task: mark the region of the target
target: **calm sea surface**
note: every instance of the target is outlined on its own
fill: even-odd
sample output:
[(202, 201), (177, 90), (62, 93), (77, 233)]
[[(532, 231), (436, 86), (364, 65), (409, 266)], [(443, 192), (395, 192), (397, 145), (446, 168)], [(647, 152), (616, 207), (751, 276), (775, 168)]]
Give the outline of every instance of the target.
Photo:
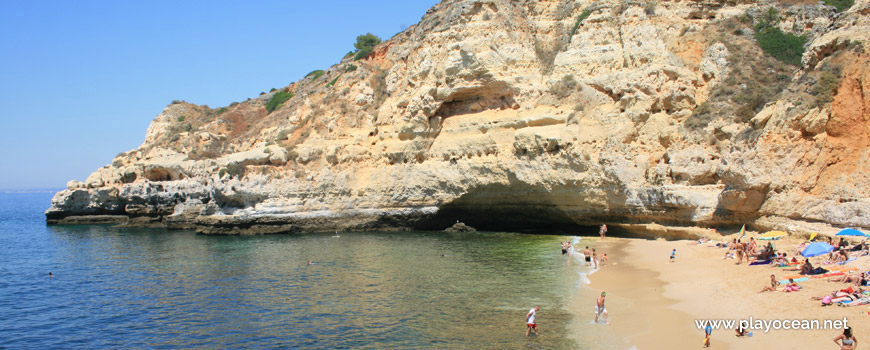
[[(559, 253), (558, 242), (567, 237), (502, 233), (453, 234), (430, 232), (320, 234), (237, 237), (201, 236), (193, 232), (96, 226), (45, 226), (43, 211), (48, 207), (52, 193), (34, 194), (0, 194), (0, 348), (266, 348), (317, 349), (563, 349), (576, 347), (567, 337), (571, 316), (565, 308), (577, 283), (577, 271)], [(542, 306), (537, 319), (543, 335), (525, 338), (524, 314), (535, 304)]]

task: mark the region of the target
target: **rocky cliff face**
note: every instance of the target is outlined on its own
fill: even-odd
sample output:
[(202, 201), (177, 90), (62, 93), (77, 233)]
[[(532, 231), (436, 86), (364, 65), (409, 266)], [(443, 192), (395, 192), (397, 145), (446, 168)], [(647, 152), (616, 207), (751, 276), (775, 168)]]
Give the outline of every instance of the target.
[[(175, 102), (154, 119), (140, 148), (119, 155), (112, 164), (96, 171), (83, 183), (73, 181), (55, 197), (46, 213), (49, 223), (108, 222), (188, 228), (211, 234), (231, 234), (403, 228), (440, 229), (460, 220), (480, 229), (570, 229), (602, 222), (708, 226), (750, 224), (760, 229), (791, 226), (817, 230), (846, 226), (870, 228), (870, 57), (864, 47), (870, 43), (870, 0), (861, 0), (842, 13), (812, 1), (553, 1), (447, 0), (430, 9), (419, 23), (379, 45), (369, 58), (358, 61), (344, 60), (320, 74), (314, 74), (280, 90), (220, 109)], [(808, 38), (800, 65), (787, 65), (763, 53), (754, 39), (755, 24), (770, 14), (775, 9), (774, 27)], [(265, 106), (278, 95), (293, 96), (270, 113)]]

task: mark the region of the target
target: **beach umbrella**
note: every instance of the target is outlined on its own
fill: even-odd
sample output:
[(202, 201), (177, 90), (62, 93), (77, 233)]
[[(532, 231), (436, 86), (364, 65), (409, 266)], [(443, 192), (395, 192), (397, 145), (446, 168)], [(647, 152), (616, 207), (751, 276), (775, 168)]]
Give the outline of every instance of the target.
[(741, 228), (741, 229), (739, 232), (741, 240), (745, 235), (745, 223)]
[(759, 239), (766, 240), (774, 240), (782, 237), (787, 235), (787, 233), (782, 231), (769, 231), (759, 236)]
[(809, 241), (813, 241), (818, 234), (817, 232), (813, 232), (809, 238)]
[(800, 254), (805, 257), (812, 257), (821, 255), (829, 253), (833, 251), (834, 247), (824, 242), (818, 242), (808, 245)]
[(866, 235), (860, 231), (859, 231), (855, 229), (844, 229), (842, 230), (835, 235), (838, 236), (855, 236), (866, 237)]

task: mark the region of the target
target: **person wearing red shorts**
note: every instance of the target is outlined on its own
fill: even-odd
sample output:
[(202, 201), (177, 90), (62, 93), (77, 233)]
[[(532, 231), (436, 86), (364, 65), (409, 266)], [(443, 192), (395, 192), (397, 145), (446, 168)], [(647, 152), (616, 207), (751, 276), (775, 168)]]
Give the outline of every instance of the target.
[(527, 329), (526, 336), (528, 337), (529, 336), (531, 331), (534, 329), (535, 335), (538, 335), (538, 331), (537, 326), (535, 320), (536, 312), (540, 310), (539, 306), (536, 305), (534, 308), (530, 309), (530, 310), (526, 317)]

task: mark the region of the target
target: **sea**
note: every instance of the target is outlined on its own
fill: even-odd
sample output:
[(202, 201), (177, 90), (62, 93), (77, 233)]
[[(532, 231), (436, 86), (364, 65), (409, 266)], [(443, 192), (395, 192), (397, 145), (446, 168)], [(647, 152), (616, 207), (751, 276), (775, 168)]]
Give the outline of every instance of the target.
[[(151, 349), (156, 348), (377, 349), (577, 349), (568, 303), (581, 285), (579, 266), (560, 254), (560, 242), (579, 239), (568, 236), (495, 232), (459, 233), (431, 232), (346, 232), (252, 236), (208, 236), (189, 231), (119, 227), (111, 225), (46, 226), (44, 214), (54, 193), (0, 193), (0, 349)], [(541, 306), (536, 316), (541, 335), (526, 337), (525, 316), (534, 305)]]

